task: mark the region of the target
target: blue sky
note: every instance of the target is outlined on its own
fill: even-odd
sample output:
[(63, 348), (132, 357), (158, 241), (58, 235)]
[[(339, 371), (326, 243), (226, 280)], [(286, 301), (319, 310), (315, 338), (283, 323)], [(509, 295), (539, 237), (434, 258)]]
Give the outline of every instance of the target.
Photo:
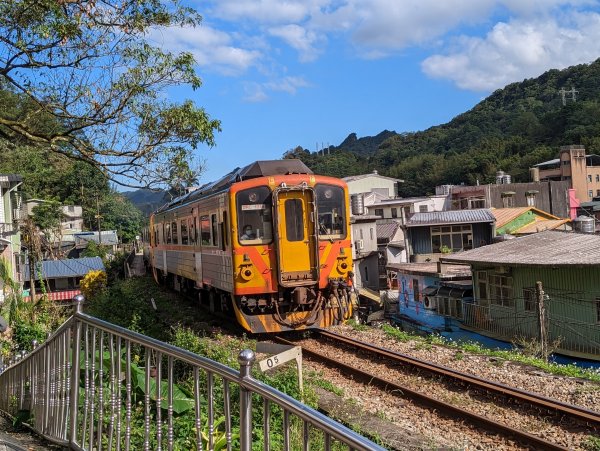
[(468, 110), (496, 89), (509, 83), (537, 76), (549, 69), (590, 62), (600, 57), (600, 1), (522, 0), (286, 0), (187, 0), (203, 17), (203, 23), (195, 28), (156, 30), (151, 37), (153, 43), (175, 52), (188, 50), (195, 56), (203, 85), (198, 91), (179, 89), (170, 93), (172, 97), (192, 99), (223, 125), (216, 137), (216, 148), (199, 148), (197, 155), (207, 166), (201, 181), (214, 180), (234, 168), (256, 160), (280, 158), (284, 152), (299, 145), (312, 151), (323, 145), (337, 145), (350, 133), (355, 132), (359, 137), (375, 135), (385, 129), (401, 132), (422, 130), (448, 121), (458, 114)]

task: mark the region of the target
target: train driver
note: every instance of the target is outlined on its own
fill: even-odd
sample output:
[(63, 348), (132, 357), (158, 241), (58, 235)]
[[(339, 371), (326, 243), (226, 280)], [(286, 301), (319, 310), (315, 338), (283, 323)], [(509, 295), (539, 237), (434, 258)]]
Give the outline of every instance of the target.
[(251, 225), (245, 225), (243, 229), (243, 233), (241, 237), (239, 238), (242, 240), (252, 240), (256, 238), (252, 228)]

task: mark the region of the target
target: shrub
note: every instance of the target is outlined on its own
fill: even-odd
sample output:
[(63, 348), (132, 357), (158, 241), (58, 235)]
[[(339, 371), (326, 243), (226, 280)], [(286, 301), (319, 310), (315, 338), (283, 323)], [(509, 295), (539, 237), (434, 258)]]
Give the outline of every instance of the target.
[(107, 276), (105, 272), (101, 270), (95, 270), (87, 273), (85, 277), (81, 280), (80, 284), (80, 288), (82, 293), (86, 298), (86, 299), (91, 300), (98, 296), (107, 286)]

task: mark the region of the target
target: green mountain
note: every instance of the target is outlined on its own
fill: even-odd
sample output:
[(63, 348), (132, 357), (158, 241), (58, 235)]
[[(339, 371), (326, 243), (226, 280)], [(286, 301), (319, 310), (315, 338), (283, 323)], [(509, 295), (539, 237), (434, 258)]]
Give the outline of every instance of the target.
[(529, 166), (555, 157), (561, 145), (584, 144), (589, 153), (600, 153), (600, 59), (592, 63), (574, 66), (563, 70), (551, 70), (538, 77), (511, 84), (496, 91), (473, 108), (447, 123), (418, 132), (397, 134), (385, 131), (375, 137), (358, 138), (353, 133), (337, 147), (332, 147), (322, 156), (298, 147), (283, 156), (300, 158), (317, 173), (336, 176), (354, 175), (376, 169), (382, 174), (405, 179), (400, 193), (406, 196), (432, 193), (437, 184), (469, 184), (494, 182), (496, 171), (501, 169), (512, 175), (514, 181), (527, 181)]

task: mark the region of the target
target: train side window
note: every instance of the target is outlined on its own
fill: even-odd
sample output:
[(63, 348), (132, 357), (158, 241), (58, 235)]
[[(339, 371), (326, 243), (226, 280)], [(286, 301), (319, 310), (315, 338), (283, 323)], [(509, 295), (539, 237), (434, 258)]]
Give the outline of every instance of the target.
[(171, 223), (171, 227), (172, 239), (173, 244), (178, 244), (178, 236), (177, 223), (178, 222), (174, 221)]
[(223, 249), (224, 251), (227, 246), (229, 246), (229, 234), (228, 219), (227, 212), (223, 211), (222, 233), (223, 239)]
[(164, 226), (165, 235), (166, 239), (165, 242), (166, 244), (170, 244), (172, 243), (171, 232), (171, 227), (170, 223), (165, 223)]
[(191, 245), (195, 245), (196, 243), (196, 219), (197, 218), (193, 217), (189, 219), (189, 233), (188, 231), (189, 239), (189, 244)]
[(266, 244), (272, 242), (272, 197), (270, 189), (266, 186), (260, 186), (241, 191), (236, 194), (237, 212), (237, 222), (238, 238), (241, 245), (249, 245)]
[(209, 217), (208, 215), (203, 215), (200, 219), (201, 242), (203, 246), (212, 244), (211, 243), (211, 233)]
[(181, 244), (184, 245), (188, 245), (189, 243), (188, 237), (187, 218), (182, 220), (180, 224)]
[(289, 242), (297, 241), (302, 241), (304, 238), (304, 230), (303, 211), (302, 200), (298, 199), (286, 199), (285, 204), (286, 237)]
[(212, 213), (211, 218), (212, 239), (212, 245), (214, 246), (218, 246), (218, 234), (217, 215)]

